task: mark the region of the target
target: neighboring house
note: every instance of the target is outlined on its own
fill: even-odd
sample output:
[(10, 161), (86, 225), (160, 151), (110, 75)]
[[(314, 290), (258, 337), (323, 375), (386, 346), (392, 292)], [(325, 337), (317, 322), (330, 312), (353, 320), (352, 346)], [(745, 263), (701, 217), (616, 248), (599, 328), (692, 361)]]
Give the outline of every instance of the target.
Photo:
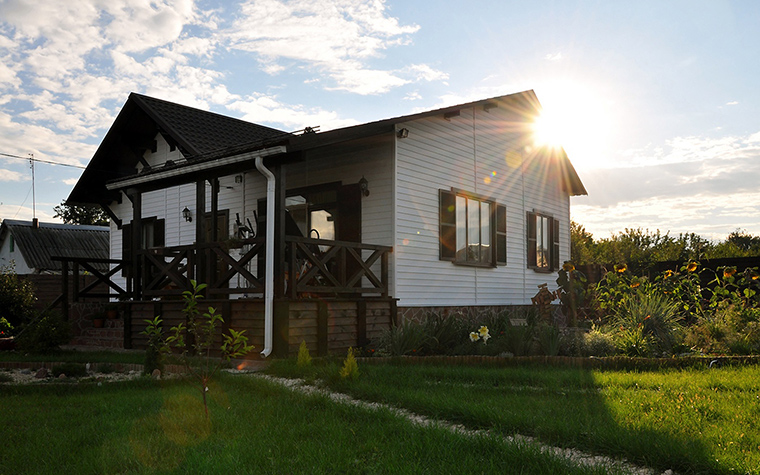
[[(0, 226), (0, 268), (6, 268), (13, 265), (15, 273), (20, 275), (35, 274), (61, 274), (62, 262), (51, 258), (56, 257), (99, 259), (109, 259), (109, 228), (102, 226), (88, 226), (51, 223), (41, 223), (36, 220), (28, 221), (5, 219)], [(95, 267), (105, 270), (109, 267), (105, 263)]]
[[(539, 284), (555, 281), (557, 269), (570, 257), (570, 196), (587, 193), (564, 151), (535, 146), (530, 128), (541, 107), (532, 90), (520, 93), (318, 133), (310, 129), (292, 134), (132, 93), (68, 199), (69, 203), (100, 203), (112, 218), (110, 256), (128, 264), (116, 281), (131, 299), (143, 302), (182, 291), (191, 277), (209, 283), (209, 296), (264, 301), (264, 352), (268, 355), (270, 334), (279, 332), (284, 345), (297, 346), (293, 308), (308, 301), (325, 302), (348, 300), (357, 303), (349, 313), (358, 316), (355, 345), (372, 332), (364, 327), (367, 303), (387, 302), (391, 321), (401, 312), (438, 308), (466, 310), (529, 304)], [(326, 348), (324, 330), (313, 340)]]

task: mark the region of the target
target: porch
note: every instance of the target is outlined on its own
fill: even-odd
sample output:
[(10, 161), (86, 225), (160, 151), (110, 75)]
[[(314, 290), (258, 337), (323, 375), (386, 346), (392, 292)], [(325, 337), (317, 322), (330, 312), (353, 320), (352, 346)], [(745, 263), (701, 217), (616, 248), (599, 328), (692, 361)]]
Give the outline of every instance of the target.
[[(266, 247), (264, 238), (251, 238), (141, 250), (134, 254), (131, 261), (109, 260), (111, 271), (100, 272), (84, 259), (62, 258), (65, 282), (71, 269), (75, 281), (82, 269), (94, 276), (97, 282), (84, 288), (64, 289), (64, 293), (54, 304), (60, 303), (64, 316), (68, 320), (70, 303), (103, 296), (104, 287), (109, 288), (108, 298), (121, 301), (123, 321), (123, 348), (144, 349), (148, 341), (141, 332), (145, 329), (145, 320), (161, 315), (166, 329), (184, 321), (181, 294), (190, 288), (193, 280), (207, 284), (201, 308), (211, 306), (219, 310), (224, 318), (222, 332), (228, 329), (245, 330), (252, 344), (260, 351), (265, 345), (265, 297), (264, 271)], [(284, 357), (297, 353), (300, 342), (305, 341), (310, 351), (317, 355), (344, 353), (350, 347), (363, 347), (375, 340), (396, 321), (396, 301), (389, 296), (388, 273), (389, 246), (285, 236), (281, 262), (275, 264), (274, 285), (272, 332), (272, 351), (275, 356)]]

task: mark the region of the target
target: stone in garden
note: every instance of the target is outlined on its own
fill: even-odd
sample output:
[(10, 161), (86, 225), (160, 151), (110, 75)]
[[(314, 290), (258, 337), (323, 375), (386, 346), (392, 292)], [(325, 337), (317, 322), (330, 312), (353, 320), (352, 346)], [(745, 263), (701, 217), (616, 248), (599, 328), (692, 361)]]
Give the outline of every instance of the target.
[(59, 380), (63, 380), (67, 378), (67, 376), (63, 373), (61, 373), (58, 378)]
[(32, 373), (31, 369), (25, 368), (20, 371), (21, 374), (28, 375), (32, 374)]
[(45, 368), (39, 368), (35, 374), (35, 378), (39, 379), (43, 379), (48, 377), (48, 370)]
[(158, 369), (154, 369), (152, 373), (152, 378), (156, 380), (160, 380), (161, 378), (161, 371)]

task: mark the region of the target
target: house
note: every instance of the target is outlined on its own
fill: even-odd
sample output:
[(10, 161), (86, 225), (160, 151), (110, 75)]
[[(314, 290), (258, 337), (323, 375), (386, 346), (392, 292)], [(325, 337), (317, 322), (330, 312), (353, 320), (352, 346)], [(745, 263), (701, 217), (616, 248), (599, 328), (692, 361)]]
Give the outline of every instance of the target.
[[(60, 274), (62, 269), (62, 261), (52, 258), (59, 257), (97, 259), (109, 259), (109, 228), (104, 226), (92, 226), (51, 223), (42, 223), (37, 220), (28, 221), (5, 219), (0, 226), (0, 269), (12, 266), (18, 275), (39, 274)], [(108, 266), (101, 263), (95, 265), (102, 270), (107, 270)]]
[[(303, 339), (320, 354), (368, 343), (398, 318), (434, 309), (469, 311), (529, 303), (539, 284), (556, 280), (556, 271), (570, 256), (569, 196), (587, 194), (564, 150), (535, 146), (530, 127), (541, 109), (533, 90), (324, 132), (307, 128), (300, 133), (289, 133), (132, 93), (71, 194), (68, 203), (100, 204), (111, 217), (110, 257), (124, 262), (122, 271), (113, 277), (122, 297), (133, 301), (134, 323), (160, 311), (166, 318), (181, 319), (171, 300), (194, 280), (208, 282), (207, 299), (220, 304), (235, 327), (249, 329), (266, 354), (292, 352)], [(127, 322), (126, 346), (145, 344), (139, 337), (139, 324)]]

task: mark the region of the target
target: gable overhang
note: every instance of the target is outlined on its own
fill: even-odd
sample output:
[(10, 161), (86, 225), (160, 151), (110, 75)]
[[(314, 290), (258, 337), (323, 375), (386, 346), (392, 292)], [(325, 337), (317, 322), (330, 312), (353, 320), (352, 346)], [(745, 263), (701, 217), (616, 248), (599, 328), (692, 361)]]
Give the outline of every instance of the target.
[(110, 191), (116, 191), (134, 187), (144, 192), (197, 181), (201, 179), (226, 175), (238, 170), (254, 168), (257, 157), (263, 158), (287, 154), (287, 146), (281, 145), (243, 153), (207, 161), (192, 161), (166, 169), (154, 170), (147, 173), (133, 176), (107, 183), (106, 188)]

